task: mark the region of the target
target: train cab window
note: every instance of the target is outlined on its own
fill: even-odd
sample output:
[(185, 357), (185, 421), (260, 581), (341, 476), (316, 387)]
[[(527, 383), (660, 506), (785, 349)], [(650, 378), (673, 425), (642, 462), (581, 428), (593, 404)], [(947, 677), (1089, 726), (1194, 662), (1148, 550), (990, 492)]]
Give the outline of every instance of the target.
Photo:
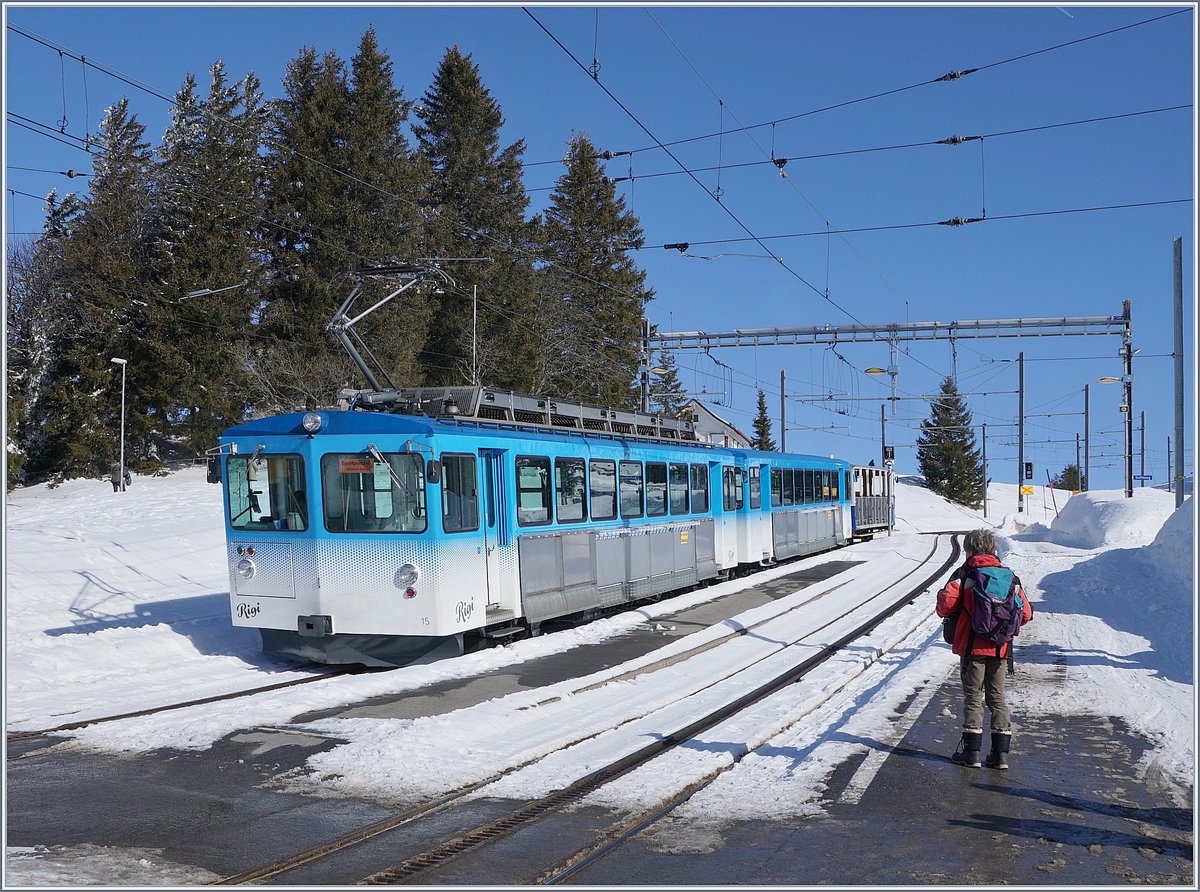
[(555, 458), (555, 481), (557, 516), (559, 523), (581, 522), (586, 520), (586, 468), (584, 458)]
[(691, 489), (691, 508), (693, 514), (709, 514), (709, 499), (708, 470), (706, 465), (693, 463), (690, 467)]
[(794, 472), (793, 469), (783, 469), (782, 474), (782, 505), (789, 506), (800, 501), (795, 498), (794, 484), (798, 477), (799, 472)]
[(444, 453), (442, 457), (442, 503), (443, 529), (447, 532), (473, 531), (479, 529), (479, 499), (476, 457), (472, 455)]
[(772, 468), (770, 474), (770, 497), (772, 507), (780, 507), (783, 503), (783, 469), (777, 468)]
[(848, 500), (853, 491), (852, 486), (852, 472), (848, 468), (844, 473), (844, 490)]
[(617, 516), (616, 462), (607, 460), (591, 460), (590, 465), (590, 497), (591, 516), (593, 520), (611, 520)]
[(749, 481), (749, 508), (758, 510), (761, 506), (761, 470), (759, 466), (753, 466), (748, 469)]
[(425, 495), (424, 463), (419, 453), (381, 453), (374, 451), (370, 454), (359, 453), (327, 454), (322, 459), (322, 489), (326, 529), (332, 532), (418, 533), (425, 531), (427, 523)]
[(668, 510), (667, 494), (668, 484), (667, 467), (666, 463), (647, 462), (645, 466), (645, 474), (646, 512), (647, 516), (659, 516), (666, 515)]
[(261, 455), (257, 457), (229, 456), (227, 472), (230, 526), (239, 530), (277, 530), (304, 531), (308, 525), (308, 509), (305, 488), (303, 459), (296, 455)]
[(640, 517), (644, 514), (643, 491), (643, 470), (641, 462), (633, 461), (620, 461), (619, 489), (621, 516), (625, 518), (633, 518)]
[(689, 513), (689, 470), (687, 464), (679, 463), (672, 463), (669, 467), (669, 499), (670, 515), (684, 515)]
[(551, 491), (550, 458), (541, 456), (517, 456), (516, 461), (518, 525), (523, 526), (546, 524), (551, 521)]

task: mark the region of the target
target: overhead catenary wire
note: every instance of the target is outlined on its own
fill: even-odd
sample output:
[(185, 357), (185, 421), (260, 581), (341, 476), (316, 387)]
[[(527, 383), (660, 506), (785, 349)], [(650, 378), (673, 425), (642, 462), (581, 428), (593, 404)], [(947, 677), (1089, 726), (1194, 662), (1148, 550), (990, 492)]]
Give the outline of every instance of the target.
[[(1189, 11), (1188, 9), (1180, 9), (1165, 14), (1076, 39), (970, 68), (946, 73), (941, 76), (804, 111), (745, 126), (739, 129), (725, 130), (726, 135), (779, 124), (879, 99), (931, 85), (955, 81), (967, 75), (989, 70), (1093, 40), (1152, 24)], [(718, 137), (721, 133), (708, 133), (631, 150), (629, 151), (647, 151), (659, 148), (666, 148)], [(552, 161), (534, 162), (526, 166), (562, 163), (560, 158)]]

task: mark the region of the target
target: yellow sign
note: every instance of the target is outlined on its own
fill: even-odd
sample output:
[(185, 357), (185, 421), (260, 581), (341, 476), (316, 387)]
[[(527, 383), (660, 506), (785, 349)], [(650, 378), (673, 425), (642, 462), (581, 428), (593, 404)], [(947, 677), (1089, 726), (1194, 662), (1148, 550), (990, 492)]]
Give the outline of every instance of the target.
[(1020, 490), (1020, 494), (1025, 495), (1034, 495), (1034, 487), (1027, 485), (1021, 485)]
[(688, 544), (689, 540), (690, 530), (680, 530), (680, 544)]

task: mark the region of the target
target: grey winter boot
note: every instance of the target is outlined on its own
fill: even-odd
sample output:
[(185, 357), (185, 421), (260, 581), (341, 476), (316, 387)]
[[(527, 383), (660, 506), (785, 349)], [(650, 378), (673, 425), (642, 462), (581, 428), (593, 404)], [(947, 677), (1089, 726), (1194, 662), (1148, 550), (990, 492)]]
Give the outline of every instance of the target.
[(964, 731), (957, 749), (951, 757), (951, 761), (964, 767), (981, 767), (981, 761), (980, 754), (983, 735), (981, 731)]
[(987, 757), (986, 763), (989, 768), (1005, 770), (1009, 767), (1007, 759), (1010, 750), (1011, 732), (991, 732), (991, 751)]

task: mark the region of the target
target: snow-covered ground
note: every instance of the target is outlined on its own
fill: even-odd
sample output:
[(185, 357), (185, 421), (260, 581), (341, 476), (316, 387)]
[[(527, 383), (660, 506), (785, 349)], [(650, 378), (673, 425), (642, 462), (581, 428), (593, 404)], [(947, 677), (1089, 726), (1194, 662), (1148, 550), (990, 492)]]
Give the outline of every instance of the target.
[[(78, 481), (18, 490), (7, 498), (5, 571), (6, 723), (8, 732), (42, 728), (305, 676), (309, 670), (262, 657), (256, 633), (229, 624), (220, 494), (198, 467), (159, 478), (137, 478), (127, 493), (115, 495), (106, 481)], [(897, 535), (855, 548), (882, 561), (901, 560), (923, 532), (991, 527), (998, 533), (1002, 559), (1020, 575), (1037, 611), (1021, 639), (1088, 656), (1068, 664), (1068, 682), (1023, 700), (1015, 715), (1077, 713), (1119, 717), (1153, 743), (1139, 766), (1185, 804), (1194, 778), (1194, 529), (1191, 498), (1176, 512), (1171, 493), (1140, 488), (1129, 501), (1118, 491), (1075, 495), (1038, 488), (1017, 516), (1016, 486), (991, 485), (988, 517), (948, 503), (907, 478), (897, 488)], [(816, 812), (830, 771), (862, 746), (843, 741), (898, 739), (894, 710), (913, 695), (929, 697), (957, 665), (930, 610), (930, 599), (878, 631), (898, 644), (878, 660), (865, 661), (854, 684), (832, 693), (814, 688), (807, 702), (765, 706), (758, 728), (780, 728), (761, 753), (746, 758), (682, 811), (709, 822)], [(473, 675), (645, 626), (664, 614), (766, 578), (761, 574), (567, 631), (435, 664), (332, 680), (239, 701), (80, 729), (66, 745), (138, 753), (162, 747), (203, 748), (241, 728), (288, 723), (299, 712), (422, 687), (436, 680)], [(392, 745), (443, 753), (479, 743), (479, 709), (422, 720), (328, 720), (312, 729), (349, 741), (315, 757), (302, 775), (278, 779), (287, 788), (317, 795), (373, 795), (385, 800), (425, 791), (388, 789), (365, 752)], [(7, 850), (6, 885), (205, 883), (203, 872), (165, 862), (153, 852), (108, 851), (90, 847)], [(488, 749), (524, 752), (531, 742), (520, 710), (500, 699), (480, 705), (487, 713)], [(662, 792), (644, 771), (596, 793), (593, 802), (629, 808)], [(461, 759), (431, 759), (421, 777), (428, 790), (447, 789), (462, 780)], [(656, 764), (655, 777), (669, 781), (712, 766)], [(758, 742), (748, 726), (720, 729), (720, 739)], [(553, 764), (547, 759), (538, 782), (554, 785)], [(692, 834), (679, 845), (702, 844), (703, 834)], [(796, 563), (769, 573), (793, 572)]]

